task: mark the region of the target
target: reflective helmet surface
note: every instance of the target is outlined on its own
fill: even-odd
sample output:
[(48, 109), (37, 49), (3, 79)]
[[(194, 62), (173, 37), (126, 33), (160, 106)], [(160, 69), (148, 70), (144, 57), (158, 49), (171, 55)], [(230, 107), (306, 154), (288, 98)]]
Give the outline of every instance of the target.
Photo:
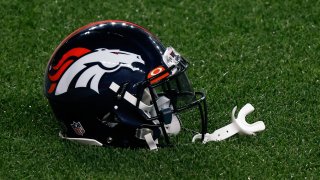
[(179, 133), (181, 129), (181, 122), (177, 115), (179, 111), (195, 106), (199, 106), (202, 118), (202, 133), (206, 132), (206, 107), (202, 107), (201, 103), (205, 98), (202, 93), (199, 99), (196, 92), (194, 92), (185, 73), (188, 65), (187, 61), (171, 47), (165, 48), (154, 35), (142, 27), (129, 22), (114, 20), (108, 20), (89, 24), (75, 31), (65, 38), (55, 50), (46, 68), (44, 90), (55, 116), (62, 126), (60, 137), (84, 143), (104, 146), (137, 147), (148, 146), (146, 135), (156, 142), (163, 137), (164, 141), (169, 143), (169, 135)]

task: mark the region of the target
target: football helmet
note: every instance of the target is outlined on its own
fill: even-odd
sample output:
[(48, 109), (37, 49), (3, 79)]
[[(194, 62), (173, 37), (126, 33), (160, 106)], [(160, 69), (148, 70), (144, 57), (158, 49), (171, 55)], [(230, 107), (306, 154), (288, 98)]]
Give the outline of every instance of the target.
[(89, 24), (76, 30), (64, 39), (55, 50), (48, 63), (45, 74), (44, 92), (55, 116), (62, 126), (61, 137), (67, 139), (84, 143), (102, 146), (133, 147), (149, 147), (153, 144), (170, 144), (169, 136), (178, 134), (183, 127), (182, 121), (179, 117), (179, 113), (190, 108), (196, 108), (200, 111), (199, 128), (203, 138), (207, 131), (207, 110), (204, 93), (194, 91), (186, 74), (188, 63), (174, 48), (163, 46), (157, 37), (141, 26), (128, 22), (117, 20), (107, 20)]

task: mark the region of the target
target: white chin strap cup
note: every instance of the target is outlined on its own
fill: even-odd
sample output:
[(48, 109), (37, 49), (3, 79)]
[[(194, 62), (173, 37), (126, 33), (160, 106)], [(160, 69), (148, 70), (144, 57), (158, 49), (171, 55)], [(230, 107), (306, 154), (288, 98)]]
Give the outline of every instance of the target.
[[(245, 119), (247, 115), (254, 111), (254, 107), (250, 104), (248, 103), (242, 108), (240, 110), (237, 118), (235, 118), (235, 114), (237, 107), (237, 106), (233, 108), (231, 116), (232, 120), (232, 123), (219, 129), (215, 131), (211, 134), (207, 133), (205, 134), (203, 142), (204, 144), (210, 141), (220, 141), (228, 138), (236, 134), (236, 133), (248, 135), (253, 135), (257, 132), (263, 131), (265, 129), (265, 125), (263, 121), (259, 121), (252, 124), (248, 124)], [(196, 142), (194, 141), (202, 138), (202, 134), (198, 134), (193, 137), (192, 142)]]

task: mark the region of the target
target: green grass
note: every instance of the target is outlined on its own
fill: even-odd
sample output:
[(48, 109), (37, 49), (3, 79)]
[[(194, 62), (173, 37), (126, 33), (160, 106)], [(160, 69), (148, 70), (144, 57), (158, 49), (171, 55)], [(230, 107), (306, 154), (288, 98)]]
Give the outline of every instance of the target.
[[(320, 177), (320, 123), (319, 119), (320, 101), (320, 21), (320, 2), (310, 0), (298, 1), (239, 1), (235, 0), (221, 1), (143, 1), (70, 1), (60, 0), (52, 1), (36, 0), (32, 1), (2, 0), (0, 4), (0, 164), (0, 179), (163, 179), (213, 179), (220, 178), (255, 179), (312, 178), (316, 179)], [(210, 132), (229, 123), (231, 111), (234, 105), (242, 106), (249, 101), (256, 109), (248, 121), (263, 120), (266, 125), (266, 130), (254, 137), (241, 136), (237, 135), (223, 142), (212, 142), (204, 145), (200, 144), (182, 143), (172, 148), (164, 148), (155, 153), (143, 149), (137, 150), (90, 147), (67, 142), (58, 138), (59, 129), (42, 91), (44, 69), (54, 49), (64, 37), (77, 28), (91, 22), (106, 19), (120, 19), (134, 22), (147, 28), (159, 37), (165, 45), (173, 47), (190, 60), (189, 76), (195, 88), (206, 90), (209, 109)]]

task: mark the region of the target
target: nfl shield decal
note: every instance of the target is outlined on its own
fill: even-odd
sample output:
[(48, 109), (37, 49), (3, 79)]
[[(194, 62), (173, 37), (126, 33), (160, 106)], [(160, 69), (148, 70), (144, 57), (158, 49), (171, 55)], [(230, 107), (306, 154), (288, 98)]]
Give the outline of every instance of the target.
[(72, 122), (71, 126), (76, 134), (80, 136), (84, 136), (82, 135), (86, 132), (85, 131), (80, 122), (74, 122), (73, 120), (73, 124)]

